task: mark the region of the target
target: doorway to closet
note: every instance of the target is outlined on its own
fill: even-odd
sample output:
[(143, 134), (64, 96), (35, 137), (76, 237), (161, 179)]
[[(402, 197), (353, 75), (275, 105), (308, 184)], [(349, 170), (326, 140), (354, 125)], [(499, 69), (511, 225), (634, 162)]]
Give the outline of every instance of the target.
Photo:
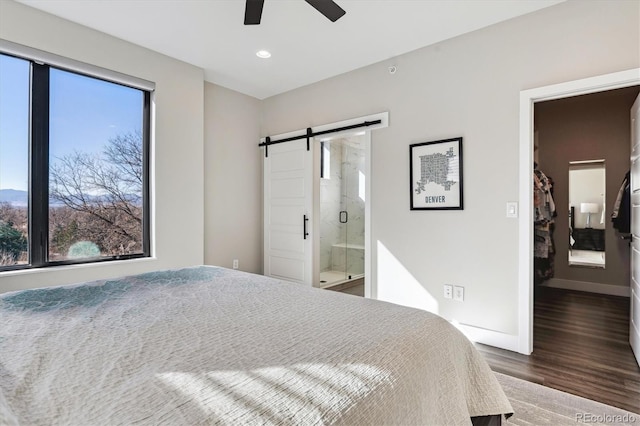
[(611, 219), (619, 190), (630, 168), (631, 144), (631, 126), (630, 111), (640, 91), (639, 85), (539, 102), (534, 105), (534, 175), (547, 183), (549, 201), (544, 204), (545, 191), (535, 191), (533, 203), (537, 211), (534, 219), (533, 363), (534, 369), (545, 385), (622, 408), (637, 410), (640, 393), (637, 387), (627, 385), (640, 379), (640, 372), (630, 345), (630, 267), (631, 249), (627, 233), (614, 228)]
[[(534, 219), (534, 284), (544, 286), (629, 297), (630, 250), (629, 241), (624, 239), (629, 233), (615, 229), (611, 220), (619, 190), (630, 167), (630, 110), (640, 90), (638, 85), (577, 96), (539, 102), (534, 105), (534, 163), (537, 167), (533, 174), (542, 176), (552, 184), (549, 194), (556, 211), (546, 212), (549, 208), (541, 202), (540, 190), (534, 195), (536, 211), (545, 210)], [(548, 249), (542, 250), (546, 238)], [(543, 228), (550, 231), (543, 234)]]

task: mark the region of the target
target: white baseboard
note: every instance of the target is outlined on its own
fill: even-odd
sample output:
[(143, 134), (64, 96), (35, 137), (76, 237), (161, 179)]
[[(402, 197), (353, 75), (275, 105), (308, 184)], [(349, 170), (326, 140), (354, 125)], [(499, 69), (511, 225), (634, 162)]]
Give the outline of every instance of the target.
[(496, 331), (459, 323), (452, 322), (452, 324), (462, 332), (470, 341), (480, 343), (499, 348), (516, 352), (518, 352), (518, 335), (512, 335)]
[[(530, 355), (530, 353), (519, 352), (519, 340), (517, 335), (513, 335), (470, 325), (453, 322), (451, 323), (462, 332), (470, 341), (488, 345), (498, 348)], [(598, 283), (553, 278), (541, 285), (551, 287), (590, 292), (595, 293), (626, 297), (630, 297), (630, 287)]]
[(626, 297), (630, 297), (630, 288), (627, 286), (620, 286), (608, 284), (588, 282), (555, 278), (553, 278), (541, 285), (543, 286), (589, 292), (603, 294)]

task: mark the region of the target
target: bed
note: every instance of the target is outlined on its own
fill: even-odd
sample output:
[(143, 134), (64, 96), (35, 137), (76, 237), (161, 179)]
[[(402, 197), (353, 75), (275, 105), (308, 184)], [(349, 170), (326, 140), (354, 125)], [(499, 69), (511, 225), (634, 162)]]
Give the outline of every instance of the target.
[(486, 362), (465, 337), (441, 317), (423, 311), (354, 296), (305, 287), (267, 277), (217, 267), (201, 266), (66, 286), (19, 291), (0, 295), (0, 424), (134, 425), (257, 424), (310, 425), (323, 424), (371, 425), (412, 424), (458, 425), (489, 419), (493, 421), (513, 410)]

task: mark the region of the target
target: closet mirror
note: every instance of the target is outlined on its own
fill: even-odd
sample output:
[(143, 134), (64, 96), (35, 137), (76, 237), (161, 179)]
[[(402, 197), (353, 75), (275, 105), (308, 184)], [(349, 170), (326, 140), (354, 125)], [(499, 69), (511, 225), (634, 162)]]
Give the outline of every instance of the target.
[(590, 160), (588, 161), (574, 161), (569, 163), (569, 247), (568, 262), (570, 266), (605, 268), (605, 232), (607, 216), (606, 212), (605, 195), (606, 171), (604, 160)]

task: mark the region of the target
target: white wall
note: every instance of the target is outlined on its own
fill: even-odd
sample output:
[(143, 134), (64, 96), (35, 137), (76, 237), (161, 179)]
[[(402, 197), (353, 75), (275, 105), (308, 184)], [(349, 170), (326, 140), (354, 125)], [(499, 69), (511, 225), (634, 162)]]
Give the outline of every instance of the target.
[[(505, 202), (519, 199), (518, 185), (519, 95), (520, 90), (638, 67), (640, 63), (640, 4), (636, 1), (590, 1), (564, 3), (431, 46), (265, 100), (263, 104), (262, 135), (275, 134), (383, 111), (390, 111), (390, 127), (372, 132), (372, 211), (373, 271), (382, 270), (388, 266), (398, 273), (373, 278), (374, 294), (381, 294), (386, 299), (437, 311), (446, 318), (512, 336), (518, 334), (518, 220), (505, 218)], [(463, 136), (465, 210), (461, 211), (409, 211), (409, 143)], [(465, 302), (442, 299), (442, 287), (445, 283), (465, 286)], [(399, 70), (391, 76), (386, 69), (395, 64)]]
[(1, 0), (0, 5), (0, 38), (59, 55), (155, 82), (155, 135), (153, 142), (155, 160), (153, 193), (155, 238), (152, 242), (155, 259), (112, 262), (91, 265), (51, 268), (42, 270), (0, 273), (0, 292), (105, 278), (159, 269), (189, 266), (203, 263), (203, 71), (198, 68), (90, 29), (11, 1)]
[(264, 152), (259, 146), (260, 101), (256, 99), (210, 83), (205, 83), (204, 100), (205, 98), (204, 157), (205, 161), (204, 178), (205, 183), (204, 226), (205, 231), (204, 254), (205, 263), (232, 268), (232, 259), (239, 259), (239, 269), (250, 272), (261, 273), (263, 267), (262, 248), (262, 165)]

